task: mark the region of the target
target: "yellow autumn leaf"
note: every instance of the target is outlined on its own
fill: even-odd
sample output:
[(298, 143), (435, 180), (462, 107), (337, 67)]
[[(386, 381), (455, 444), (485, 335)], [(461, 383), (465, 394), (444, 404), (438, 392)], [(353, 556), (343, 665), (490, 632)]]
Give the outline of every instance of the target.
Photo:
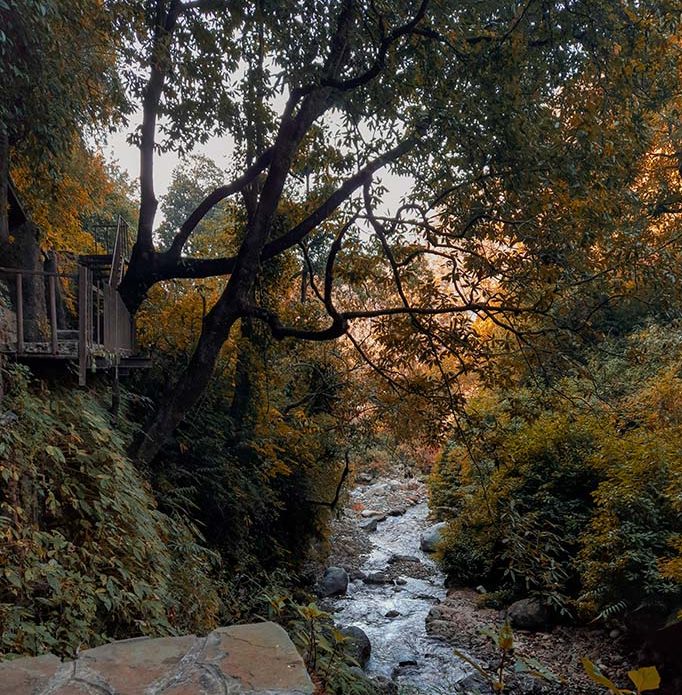
[(627, 673), (629, 677), (639, 692), (654, 690), (658, 689), (660, 685), (660, 676), (656, 668), (657, 667), (644, 667), (636, 670), (632, 670)]
[(600, 685), (607, 687), (612, 694), (619, 695), (624, 692), (615, 685), (612, 681), (602, 674), (595, 664), (585, 657), (581, 658), (581, 662), (586, 673), (592, 681)]
[(513, 649), (513, 633), (511, 627), (506, 623), (500, 630), (498, 643), (500, 648), (505, 651), (509, 651)]

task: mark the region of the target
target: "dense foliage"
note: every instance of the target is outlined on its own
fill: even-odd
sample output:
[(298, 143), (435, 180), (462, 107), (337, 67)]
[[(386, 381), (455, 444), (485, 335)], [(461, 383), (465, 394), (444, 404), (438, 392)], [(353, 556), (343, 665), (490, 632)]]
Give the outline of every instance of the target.
[[(441, 558), (452, 579), (488, 587), (490, 602), (539, 595), (563, 618), (653, 617), (660, 622), (682, 603), (682, 328), (679, 318), (680, 55), (678, 3), (630, 0), (393, 2), (355, 0), (231, 3), (202, 0), (24, 0), (11, 4), (0, 0), (0, 56), (13, 68), (0, 73), (0, 210), (2, 253), (16, 245), (3, 219), (10, 171), (31, 218), (42, 228), (41, 250), (91, 253), (99, 224), (138, 217), (135, 243), (119, 293), (136, 316), (140, 346), (152, 357), (152, 367), (125, 384), (122, 411), (113, 416), (105, 405), (106, 377), (92, 377), (90, 390), (72, 391), (67, 373), (38, 380), (22, 367), (4, 365), (0, 435), (0, 656), (53, 651), (63, 655), (114, 637), (196, 631), (266, 613), (289, 624), (310, 666), (329, 676), (339, 663), (343, 691), (349, 665), (326, 613), (292, 600), (305, 559), (324, 548), (328, 519), (343, 502), (350, 468), (366, 458), (385, 468), (439, 445), (442, 432), (452, 433), (430, 480), (433, 507), (450, 522)], [(141, 149), (140, 200), (133, 200), (128, 179), (93, 152), (91, 138), (138, 106), (143, 123), (129, 137)], [(154, 157), (163, 149), (186, 155), (159, 207), (165, 219), (158, 225)], [(234, 145), (229, 171), (189, 151), (215, 135), (229, 135)], [(380, 175), (388, 167), (401, 178), (405, 198), (390, 205)]]
[(50, 388), (31, 379), (29, 372), (16, 366), (3, 374), (7, 391), (3, 403), (7, 409), (0, 433), (0, 527), (2, 538), (0, 553), (0, 601), (1, 653), (43, 653), (73, 654), (79, 647), (136, 634), (159, 634), (204, 630), (214, 625), (221, 605), (214, 581), (216, 556), (199, 545), (196, 529), (182, 516), (159, 513), (151, 489), (124, 454), (124, 440), (96, 392), (84, 393), (61, 387)]
[(432, 500), (444, 518), (451, 519), (442, 559), (450, 575), (459, 582), (481, 583), (499, 592), (504, 601), (530, 595), (540, 596), (565, 615), (606, 618), (627, 613), (634, 622), (642, 616), (665, 618), (681, 604), (682, 590), (680, 579), (680, 496), (682, 468), (679, 458), (682, 384), (682, 329), (677, 322), (635, 330), (624, 339), (607, 341), (592, 352), (586, 363), (544, 384), (523, 383), (511, 388), (484, 391), (470, 401), (461, 430), (444, 451), (431, 479)]

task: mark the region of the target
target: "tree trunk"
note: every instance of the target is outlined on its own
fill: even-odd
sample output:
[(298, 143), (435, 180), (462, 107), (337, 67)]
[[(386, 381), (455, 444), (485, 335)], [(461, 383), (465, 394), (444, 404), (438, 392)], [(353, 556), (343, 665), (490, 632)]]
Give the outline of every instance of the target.
[(206, 316), (199, 341), (189, 364), (176, 384), (160, 400), (158, 408), (145, 430), (140, 433), (133, 443), (128, 453), (140, 463), (146, 464), (152, 461), (165, 441), (182, 421), (188, 412), (192, 409), (207, 387), (212, 376), (219, 353), (234, 324), (239, 317), (237, 312), (219, 301), (212, 311)]
[[(0, 245), (4, 265), (14, 268), (30, 271), (38, 271), (38, 273), (27, 272), (22, 278), (24, 327), (24, 338), (28, 341), (44, 341), (48, 335), (48, 317), (46, 299), (46, 285), (44, 276), (40, 273), (43, 269), (43, 259), (40, 244), (41, 233), (38, 227), (31, 222), (26, 222), (12, 231), (13, 239), (12, 243)], [(16, 311), (17, 305), (16, 285), (10, 282), (10, 290), (12, 302)]]
[(263, 392), (262, 379), (264, 365), (259, 353), (264, 347), (267, 339), (249, 317), (241, 319), (241, 337), (237, 349), (237, 358), (235, 370), (235, 388), (230, 409), (230, 417), (234, 424), (235, 440), (240, 441), (252, 440), (257, 425), (263, 414), (263, 406), (267, 395)]

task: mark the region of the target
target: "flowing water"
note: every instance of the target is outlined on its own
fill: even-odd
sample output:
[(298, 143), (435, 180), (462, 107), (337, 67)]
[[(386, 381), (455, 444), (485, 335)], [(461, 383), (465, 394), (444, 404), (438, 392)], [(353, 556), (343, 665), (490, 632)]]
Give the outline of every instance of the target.
[[(390, 556), (405, 555), (417, 557), (421, 564), (413, 563), (401, 564), (400, 583), (368, 584), (359, 579), (350, 583), (347, 594), (334, 600), (335, 620), (340, 624), (358, 626), (367, 634), (372, 644), (372, 654), (366, 669), (368, 674), (395, 678), (402, 685), (408, 684), (422, 690), (432, 692), (452, 692), (452, 686), (470, 674), (470, 668), (453, 654), (452, 648), (426, 633), (425, 620), (431, 606), (445, 597), (444, 576), (434, 561), (420, 549), (420, 535), (430, 525), (427, 519), (429, 509), (425, 502), (411, 506), (403, 516), (390, 516), (378, 525), (376, 531), (369, 533), (372, 549), (361, 570), (365, 574), (386, 571)], [(417, 576), (410, 576), (410, 566), (418, 568)], [(394, 617), (387, 617), (392, 612), (399, 613)]]

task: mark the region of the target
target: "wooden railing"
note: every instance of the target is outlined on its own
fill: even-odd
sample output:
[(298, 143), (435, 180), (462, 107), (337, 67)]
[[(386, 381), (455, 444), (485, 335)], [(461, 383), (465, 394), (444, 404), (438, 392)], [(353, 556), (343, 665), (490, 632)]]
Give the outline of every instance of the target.
[(121, 216), (119, 216), (117, 222), (116, 234), (112, 251), (112, 257), (109, 281), (111, 287), (117, 288), (121, 281), (123, 276), (125, 263), (129, 256), (128, 243), (128, 226)]
[(92, 246), (89, 251), (96, 254), (101, 253), (107, 255), (113, 255), (115, 247), (118, 241), (124, 258), (129, 258), (131, 241), (129, 233), (129, 228), (128, 224), (123, 217), (119, 215), (115, 223), (111, 224), (99, 224), (95, 225), (91, 228), (92, 238)]
[[(49, 342), (51, 354), (56, 355), (60, 354), (57, 315), (57, 283), (61, 281), (76, 282), (77, 276), (72, 274), (55, 272), (0, 267), (0, 275), (8, 280), (8, 284), (14, 288), (15, 294), (16, 321), (15, 325), (16, 335), (16, 353), (23, 354), (26, 350), (25, 310), (24, 293), (24, 278), (38, 276), (43, 278), (43, 287), (46, 282), (47, 294), (46, 316), (49, 327)], [(46, 342), (34, 340), (30, 342)]]
[[(23, 357), (47, 357), (77, 359), (79, 370), (79, 383), (85, 384), (87, 369), (95, 358), (109, 359), (115, 363), (119, 358), (132, 355), (134, 347), (134, 333), (132, 319), (116, 288), (105, 281), (94, 282), (92, 270), (83, 265), (79, 265), (77, 275), (62, 273), (0, 267), (0, 276), (6, 278), (15, 290), (15, 303), (16, 315), (15, 324), (16, 336), (14, 348), (5, 344), (4, 349)], [(34, 335), (27, 341), (25, 320), (26, 296), (24, 290), (25, 278), (40, 276), (43, 280), (40, 288), (33, 288), (34, 293), (45, 287), (47, 291), (46, 317), (48, 329), (40, 336), (35, 335), (38, 327), (34, 327)], [(77, 296), (77, 330), (59, 326), (57, 305), (58, 283), (70, 289), (73, 300)], [(66, 337), (60, 341), (60, 330)]]

